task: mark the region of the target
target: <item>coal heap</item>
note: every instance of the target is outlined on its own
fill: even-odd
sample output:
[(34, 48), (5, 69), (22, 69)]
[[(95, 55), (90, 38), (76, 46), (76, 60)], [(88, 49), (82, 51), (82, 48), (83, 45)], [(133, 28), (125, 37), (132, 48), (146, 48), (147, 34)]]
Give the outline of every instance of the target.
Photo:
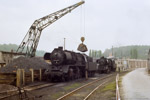
[(29, 71), (30, 68), (32, 68), (36, 70), (37, 68), (37, 70), (41, 68), (42, 69), (46, 69), (50, 67), (50, 64), (46, 63), (42, 57), (36, 57), (30, 58), (24, 57), (20, 57), (16, 59), (15, 59), (7, 65), (5, 67), (1, 68), (0, 67), (0, 72), (3, 73), (12, 73), (16, 72), (16, 70), (20, 68), (20, 69), (24, 69), (26, 72)]

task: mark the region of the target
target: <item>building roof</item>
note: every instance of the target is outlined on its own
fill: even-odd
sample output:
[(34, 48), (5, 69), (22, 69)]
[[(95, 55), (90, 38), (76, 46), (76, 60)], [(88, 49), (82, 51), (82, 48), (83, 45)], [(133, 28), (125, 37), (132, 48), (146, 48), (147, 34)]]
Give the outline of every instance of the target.
[(4, 51), (0, 51), (1, 52), (7, 54), (20, 55), (25, 55), (25, 53), (20, 53), (12, 52)]

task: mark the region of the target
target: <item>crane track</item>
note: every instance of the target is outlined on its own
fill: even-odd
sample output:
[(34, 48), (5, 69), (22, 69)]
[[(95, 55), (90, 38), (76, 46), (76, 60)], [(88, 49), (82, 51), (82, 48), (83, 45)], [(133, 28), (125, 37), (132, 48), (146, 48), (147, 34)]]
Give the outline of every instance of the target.
[[(3, 99), (8, 98), (12, 96), (18, 95), (20, 92), (23, 93), (26, 91), (26, 92), (31, 91), (38, 89), (44, 88), (50, 86), (57, 85), (54, 83), (49, 83), (45, 84), (38, 84), (24, 87), (19, 89), (20, 88), (16, 89), (15, 89), (7, 91), (0, 92), (0, 100)], [(20, 91), (19, 92), (19, 90), (20, 90)]]
[[(111, 77), (115, 75), (113, 74), (111, 74), (106, 76), (102, 78), (100, 78), (98, 79), (88, 83), (70, 92), (57, 99), (58, 100), (87, 100), (97, 89), (110, 80)], [(92, 89), (90, 90), (89, 91), (91, 92), (87, 93), (86, 93), (88, 89)], [(93, 88), (94, 87), (94, 89), (88, 88), (91, 86)], [(84, 95), (85, 96), (82, 95), (83, 93)], [(93, 85), (95, 84), (96, 86)]]

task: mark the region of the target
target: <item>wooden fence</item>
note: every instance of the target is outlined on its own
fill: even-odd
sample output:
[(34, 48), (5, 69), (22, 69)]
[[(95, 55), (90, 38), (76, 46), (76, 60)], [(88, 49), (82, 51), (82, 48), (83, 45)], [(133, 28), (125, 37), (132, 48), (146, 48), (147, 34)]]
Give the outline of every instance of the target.
[(24, 69), (17, 69), (16, 73), (0, 73), (0, 84), (9, 84), (14, 85), (18, 87), (20, 87), (31, 83), (35, 81), (41, 81), (44, 79), (42, 79), (44, 71), (43, 69), (36, 70), (32, 69), (29, 69), (28, 73), (27, 71), (26, 73)]

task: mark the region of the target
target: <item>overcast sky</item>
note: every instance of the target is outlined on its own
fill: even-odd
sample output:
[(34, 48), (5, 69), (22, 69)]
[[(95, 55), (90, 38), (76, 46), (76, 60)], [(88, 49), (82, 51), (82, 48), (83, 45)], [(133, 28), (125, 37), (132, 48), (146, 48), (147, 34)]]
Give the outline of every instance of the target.
[[(70, 13), (66, 15), (42, 31), (42, 33), (38, 47), (39, 50), (51, 51), (54, 47), (63, 46), (63, 38), (66, 37), (66, 49), (76, 51), (77, 47), (81, 43), (80, 39), (81, 35), (85, 37), (85, 43), (89, 49), (101, 50), (103, 51), (107, 48), (111, 48), (112, 46), (139, 45), (150, 45), (150, 0), (85, 0), (85, 4), (77, 8)], [(6, 44), (10, 43), (19, 45), (23, 39), (25, 35), (34, 21), (35, 20), (45, 16), (56, 11), (64, 8), (76, 3), (81, 0), (0, 0), (0, 44), (6, 43)]]

